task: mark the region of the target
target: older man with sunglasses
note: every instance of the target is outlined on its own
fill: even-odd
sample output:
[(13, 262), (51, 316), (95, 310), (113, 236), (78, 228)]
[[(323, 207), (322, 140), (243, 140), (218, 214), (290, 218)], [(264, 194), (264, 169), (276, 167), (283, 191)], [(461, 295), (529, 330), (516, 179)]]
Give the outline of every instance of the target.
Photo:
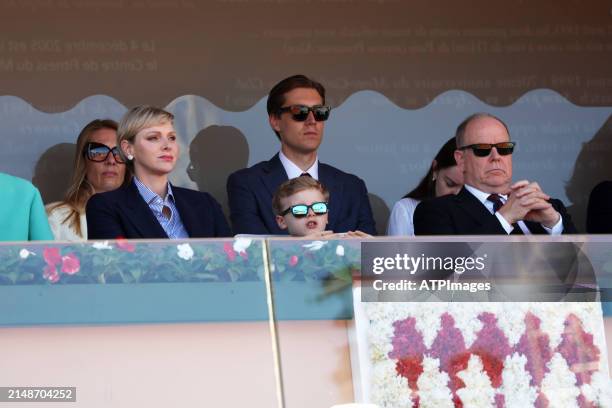
[(328, 229), (338, 232), (345, 232), (358, 230), (375, 235), (375, 226), (365, 184), (360, 178), (319, 162), (317, 154), (324, 133), (324, 123), (329, 117), (331, 108), (325, 105), (325, 89), (321, 84), (303, 75), (295, 75), (281, 81), (271, 89), (267, 102), (267, 109), (270, 125), (281, 142), (280, 152), (268, 161), (261, 162), (249, 168), (237, 171), (228, 177), (227, 188), (231, 219), (234, 233), (259, 234), (287, 234), (286, 230), (280, 229), (275, 219), (275, 214), (272, 208), (272, 197), (279, 186), (286, 180), (301, 176), (312, 177), (326, 186), (330, 193)]
[(485, 113), (477, 113), (465, 119), (457, 128), (455, 158), (464, 175), (464, 188), (456, 195), (440, 197), (420, 203), (414, 214), (415, 235), (518, 234), (549, 234), (554, 235), (577, 232), (561, 201), (551, 198), (543, 192), (537, 183), (523, 180), (512, 183), (512, 155), (515, 143), (510, 141), (509, 131), (505, 123), (495, 116)]

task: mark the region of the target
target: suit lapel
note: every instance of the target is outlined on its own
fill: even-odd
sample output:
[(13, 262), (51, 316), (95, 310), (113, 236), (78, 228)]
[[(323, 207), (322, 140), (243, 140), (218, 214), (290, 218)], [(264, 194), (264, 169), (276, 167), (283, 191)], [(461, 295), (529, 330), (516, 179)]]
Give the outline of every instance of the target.
[(476, 197), (463, 187), (455, 199), (461, 204), (457, 207), (462, 209), (475, 222), (480, 225), (482, 225), (484, 220), (491, 217), (495, 217)]
[(159, 223), (151, 210), (138, 191), (138, 190), (133, 180), (125, 189), (127, 205), (124, 207), (127, 219), (139, 233), (141, 236), (149, 238), (168, 238), (167, 235)]
[(278, 153), (270, 160), (269, 160), (263, 168), (263, 171), (261, 177), (262, 182), (265, 186), (271, 196), (273, 196), (280, 184), (289, 179), (288, 178), (287, 174), (280, 160)]
[(195, 206), (191, 206), (183, 196), (183, 192), (172, 184), (172, 188), (174, 197), (174, 202), (177, 209), (183, 225), (188, 233), (189, 237), (199, 236), (203, 235), (200, 230), (200, 223), (197, 221), (205, 216), (201, 213), (199, 218)]
[(334, 175), (330, 166), (319, 162), (319, 180), (328, 190), (330, 194), (330, 208), (328, 229), (334, 229), (337, 222), (339, 222), (339, 215), (341, 211), (341, 206), (344, 201), (343, 198), (343, 186)]

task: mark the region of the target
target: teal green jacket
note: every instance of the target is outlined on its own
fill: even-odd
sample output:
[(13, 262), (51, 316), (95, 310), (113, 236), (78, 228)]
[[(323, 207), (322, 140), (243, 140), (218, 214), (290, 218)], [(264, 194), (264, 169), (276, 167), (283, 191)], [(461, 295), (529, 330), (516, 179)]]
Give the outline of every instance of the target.
[(0, 173), (0, 241), (54, 240), (54, 238), (48, 223), (47, 217), (41, 197), (37, 188), (27, 181), (4, 173)]

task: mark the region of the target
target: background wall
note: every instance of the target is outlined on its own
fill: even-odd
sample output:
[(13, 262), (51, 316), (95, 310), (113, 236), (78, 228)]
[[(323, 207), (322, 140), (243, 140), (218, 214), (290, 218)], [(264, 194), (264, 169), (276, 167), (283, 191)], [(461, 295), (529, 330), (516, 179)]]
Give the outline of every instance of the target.
[(485, 110), (500, 116), (509, 124), (512, 139), (517, 141), (514, 177), (538, 180), (546, 192), (563, 200), (582, 229), (589, 191), (599, 181), (612, 178), (611, 147), (612, 121), (612, 4), (608, 1), (579, 2), (572, 0), (525, 2), (521, 0), (454, 2), (448, 0), (416, 1), (386, 0), (107, 0), (1, 0), (0, 19), (4, 32), (0, 40), (0, 171), (34, 180), (47, 202), (60, 199), (69, 177), (74, 141), (81, 127), (97, 116), (118, 119), (129, 106), (145, 103), (166, 107), (177, 115), (176, 123), (184, 151), (172, 179), (176, 184), (211, 191), (221, 203), (225, 202), (224, 180), (231, 171), (272, 157), (279, 145), (267, 122), (264, 100), (271, 86), (284, 77), (300, 72), (318, 79), (328, 88), (328, 103), (334, 107), (319, 159), (364, 178), (371, 193), (380, 231), (384, 230), (389, 208), (421, 179), (437, 150), (466, 115)]

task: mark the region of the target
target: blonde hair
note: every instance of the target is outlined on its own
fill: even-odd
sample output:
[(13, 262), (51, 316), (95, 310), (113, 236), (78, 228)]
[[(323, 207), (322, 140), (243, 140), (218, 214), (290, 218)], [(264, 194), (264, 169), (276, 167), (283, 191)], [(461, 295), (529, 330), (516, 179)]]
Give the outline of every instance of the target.
[(63, 201), (49, 207), (47, 211), (48, 214), (57, 207), (67, 204), (70, 208), (68, 215), (61, 221), (62, 225), (68, 223), (68, 226), (75, 230), (78, 235), (82, 234), (80, 226), (80, 214), (84, 211), (86, 203), (95, 192), (94, 188), (90, 182), (86, 179), (86, 172), (87, 160), (84, 153), (86, 145), (91, 141), (91, 136), (96, 132), (103, 129), (110, 129), (116, 132), (118, 128), (118, 124), (114, 120), (108, 119), (95, 119), (86, 125), (81, 131), (77, 138), (73, 166), (73, 171), (70, 184)]
[(126, 141), (133, 145), (135, 137), (142, 129), (168, 122), (173, 123), (174, 118), (173, 114), (160, 108), (147, 105), (142, 105), (131, 108), (123, 117), (119, 123), (117, 133), (117, 143), (122, 158), (130, 170), (133, 168), (133, 164), (127, 157), (121, 146), (122, 141)]
[(307, 176), (300, 176), (284, 182), (278, 188), (273, 196), (272, 205), (274, 211), (276, 215), (280, 215), (287, 208), (282, 208), (281, 200), (282, 200), (302, 191), (307, 190), (314, 189), (320, 192), (323, 196), (325, 201), (329, 201), (329, 192), (326, 187), (314, 178)]

